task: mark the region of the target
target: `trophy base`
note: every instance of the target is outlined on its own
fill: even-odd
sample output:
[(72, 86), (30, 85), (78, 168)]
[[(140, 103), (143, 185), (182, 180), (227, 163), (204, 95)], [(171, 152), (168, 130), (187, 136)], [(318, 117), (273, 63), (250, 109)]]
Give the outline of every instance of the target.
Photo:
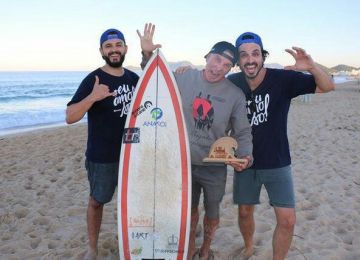
[(234, 162), (238, 162), (243, 164), (247, 163), (247, 160), (246, 159), (234, 158), (229, 159), (219, 158), (205, 158), (204, 157), (203, 162), (212, 163), (217, 163)]
[(235, 152), (238, 146), (236, 140), (233, 138), (229, 136), (225, 136), (218, 139), (211, 145), (210, 151), (208, 157), (204, 158), (202, 162), (211, 163), (224, 163), (237, 162), (242, 164), (246, 164), (248, 161), (245, 159), (238, 158), (235, 156)]

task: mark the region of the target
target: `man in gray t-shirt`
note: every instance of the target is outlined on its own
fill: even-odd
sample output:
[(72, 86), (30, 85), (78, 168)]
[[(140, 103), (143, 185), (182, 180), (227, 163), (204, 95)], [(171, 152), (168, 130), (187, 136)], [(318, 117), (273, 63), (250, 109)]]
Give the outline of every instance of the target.
[[(202, 160), (207, 157), (211, 146), (216, 140), (229, 134), (237, 140), (239, 147), (236, 152), (238, 157), (246, 159), (244, 163), (235, 162), (230, 164), (237, 171), (241, 171), (249, 167), (252, 163), (252, 141), (251, 128), (247, 118), (245, 97), (242, 91), (224, 77), (236, 63), (238, 59), (237, 49), (230, 43), (222, 41), (215, 44), (206, 57), (206, 67), (202, 70), (190, 69), (181, 74), (174, 74), (181, 94), (183, 110), (189, 136), (192, 168), (192, 191), (191, 224), (188, 259), (192, 259), (196, 253), (195, 244), (195, 236), (196, 228), (199, 218), (199, 213), (198, 209), (201, 192), (204, 191), (204, 202), (205, 214), (203, 222), (204, 228), (204, 238), (203, 243), (198, 253), (202, 259), (208, 259), (210, 255), (210, 245), (219, 223), (219, 205), (225, 192), (226, 175), (227, 171), (226, 165), (218, 165), (204, 164)], [(142, 67), (144, 66), (156, 48), (152, 41), (154, 30), (152, 24), (145, 24), (144, 36), (138, 32), (141, 42), (143, 57)]]

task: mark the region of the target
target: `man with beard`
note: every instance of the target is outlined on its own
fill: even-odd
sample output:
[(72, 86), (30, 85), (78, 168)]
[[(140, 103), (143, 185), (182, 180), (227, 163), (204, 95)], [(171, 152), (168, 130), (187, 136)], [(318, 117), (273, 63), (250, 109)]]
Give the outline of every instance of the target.
[[(259, 198), (262, 185), (266, 188), (270, 203), (274, 207), (277, 223), (273, 237), (273, 259), (285, 259), (292, 240), (295, 222), (295, 202), (293, 184), (291, 173), (291, 162), (287, 132), (287, 117), (292, 98), (300, 95), (317, 92), (322, 93), (334, 90), (334, 85), (330, 77), (324, 72), (320, 68), (302, 48), (295, 47), (285, 50), (295, 58), (295, 65), (285, 67), (285, 70), (264, 68), (264, 61), (268, 54), (263, 48), (261, 38), (256, 34), (247, 32), (240, 35), (235, 42), (240, 55), (238, 63), (242, 72), (231, 75), (227, 78), (244, 91), (246, 97), (248, 118), (252, 126), (253, 142), (253, 151), (254, 161), (252, 167), (240, 173), (234, 173), (234, 203), (238, 204), (239, 216), (239, 226), (246, 246), (242, 252), (243, 258), (248, 259), (253, 253), (253, 237), (255, 228), (254, 215), (254, 205), (259, 203)], [(297, 71), (307, 71), (307, 75)]]
[(103, 67), (97, 69), (89, 74), (81, 83), (75, 94), (71, 100), (67, 105), (66, 116), (66, 121), (69, 125), (82, 119), (87, 112), (88, 124), (88, 135), (85, 166), (87, 171), (90, 188), (90, 193), (87, 211), (87, 225), (89, 241), (89, 247), (84, 259), (96, 259), (97, 253), (97, 244), (102, 218), (103, 208), (104, 204), (110, 202), (113, 196), (118, 180), (118, 164), (120, 153), (121, 142), (126, 118), (130, 104), (131, 98), (139, 78), (137, 74), (122, 67), (123, 62), (128, 48), (125, 41), (124, 35), (117, 29), (109, 29), (102, 34), (100, 40), (100, 52), (106, 63)]

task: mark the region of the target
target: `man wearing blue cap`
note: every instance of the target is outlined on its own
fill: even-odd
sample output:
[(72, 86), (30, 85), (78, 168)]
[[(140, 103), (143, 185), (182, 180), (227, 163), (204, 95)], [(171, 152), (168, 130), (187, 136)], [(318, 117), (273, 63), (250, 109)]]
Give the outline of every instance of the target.
[[(189, 137), (192, 169), (192, 190), (191, 221), (188, 256), (190, 260), (197, 254), (201, 260), (213, 259), (213, 255), (209, 249), (219, 223), (219, 206), (225, 191), (227, 171), (226, 165), (207, 165), (203, 163), (203, 159), (208, 156), (211, 146), (218, 138), (226, 136), (230, 129), (232, 135), (240, 145), (237, 151), (238, 156), (245, 159), (246, 163), (231, 163), (234, 168), (240, 171), (251, 165), (252, 161), (252, 145), (251, 128), (246, 117), (246, 107), (244, 93), (224, 77), (237, 62), (238, 58), (237, 48), (229, 42), (222, 41), (215, 44), (205, 56), (206, 64), (204, 70), (190, 69), (181, 74), (174, 74), (181, 95), (183, 111)], [(200, 196), (203, 191), (205, 213), (203, 221), (204, 231), (203, 243), (198, 251), (195, 247), (196, 229), (199, 219), (199, 209)], [(143, 67), (155, 48), (150, 40), (153, 34), (146, 24), (143, 35), (139, 34), (144, 57), (142, 65)]]
[[(254, 161), (252, 167), (240, 173), (234, 172), (234, 203), (238, 204), (239, 214), (239, 225), (245, 244), (245, 248), (242, 252), (243, 258), (248, 259), (253, 253), (253, 237), (255, 228), (254, 215), (255, 204), (259, 204), (259, 198), (262, 185), (266, 188), (269, 197), (270, 203), (274, 208), (277, 222), (273, 238), (273, 259), (284, 259), (289, 249), (292, 239), (296, 219), (295, 214), (295, 202), (293, 184), (291, 172), (291, 162), (287, 132), (287, 120), (291, 99), (297, 96), (309, 93), (324, 93), (334, 89), (334, 85), (331, 79), (312, 59), (302, 48), (295, 47), (285, 50), (294, 57), (296, 63), (292, 66), (287, 66), (284, 70), (264, 68), (264, 62), (268, 54), (263, 48), (262, 40), (257, 34), (250, 32), (242, 33), (235, 42), (239, 52), (239, 65), (242, 72), (230, 75), (228, 79), (242, 89), (246, 97), (248, 118), (252, 127), (253, 141), (253, 151)], [(297, 71), (305, 71), (310, 74), (306, 74)]]
[(83, 118), (86, 113), (88, 122), (88, 135), (85, 166), (87, 171), (90, 188), (90, 193), (87, 211), (87, 225), (89, 241), (89, 248), (84, 259), (96, 259), (97, 253), (97, 244), (102, 218), (103, 208), (104, 204), (110, 202), (113, 196), (118, 180), (118, 163), (120, 154), (121, 140), (128, 111), (132, 95), (139, 78), (138, 75), (122, 67), (127, 51), (127, 46), (123, 33), (116, 29), (108, 29), (100, 36), (100, 52), (102, 57), (106, 63), (103, 67), (97, 69), (89, 74), (82, 82), (71, 100), (67, 105), (66, 116), (66, 123), (71, 124), (77, 122)]

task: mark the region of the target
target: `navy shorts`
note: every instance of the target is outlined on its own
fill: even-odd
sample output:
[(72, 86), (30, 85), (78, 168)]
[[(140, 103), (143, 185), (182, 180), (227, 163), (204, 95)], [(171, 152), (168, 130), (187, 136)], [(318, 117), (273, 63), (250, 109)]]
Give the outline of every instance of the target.
[(243, 204), (252, 205), (260, 203), (259, 199), (262, 185), (264, 185), (269, 197), (270, 205), (276, 207), (295, 208), (295, 199), (292, 176), (290, 166), (286, 166), (281, 168), (259, 170), (251, 169), (244, 170), (243, 172), (234, 172), (234, 180), (233, 199), (235, 204)]
[(192, 165), (192, 208), (198, 207), (200, 199), (201, 192), (204, 191), (204, 204), (206, 216), (211, 219), (215, 219), (219, 218), (219, 206), (225, 192), (226, 179), (227, 173), (227, 168), (224, 166), (204, 166)]
[(119, 163), (96, 163), (85, 160), (85, 167), (87, 171), (90, 188), (90, 196), (98, 202), (98, 203), (103, 204), (110, 202), (117, 186), (118, 180), (118, 171)]

